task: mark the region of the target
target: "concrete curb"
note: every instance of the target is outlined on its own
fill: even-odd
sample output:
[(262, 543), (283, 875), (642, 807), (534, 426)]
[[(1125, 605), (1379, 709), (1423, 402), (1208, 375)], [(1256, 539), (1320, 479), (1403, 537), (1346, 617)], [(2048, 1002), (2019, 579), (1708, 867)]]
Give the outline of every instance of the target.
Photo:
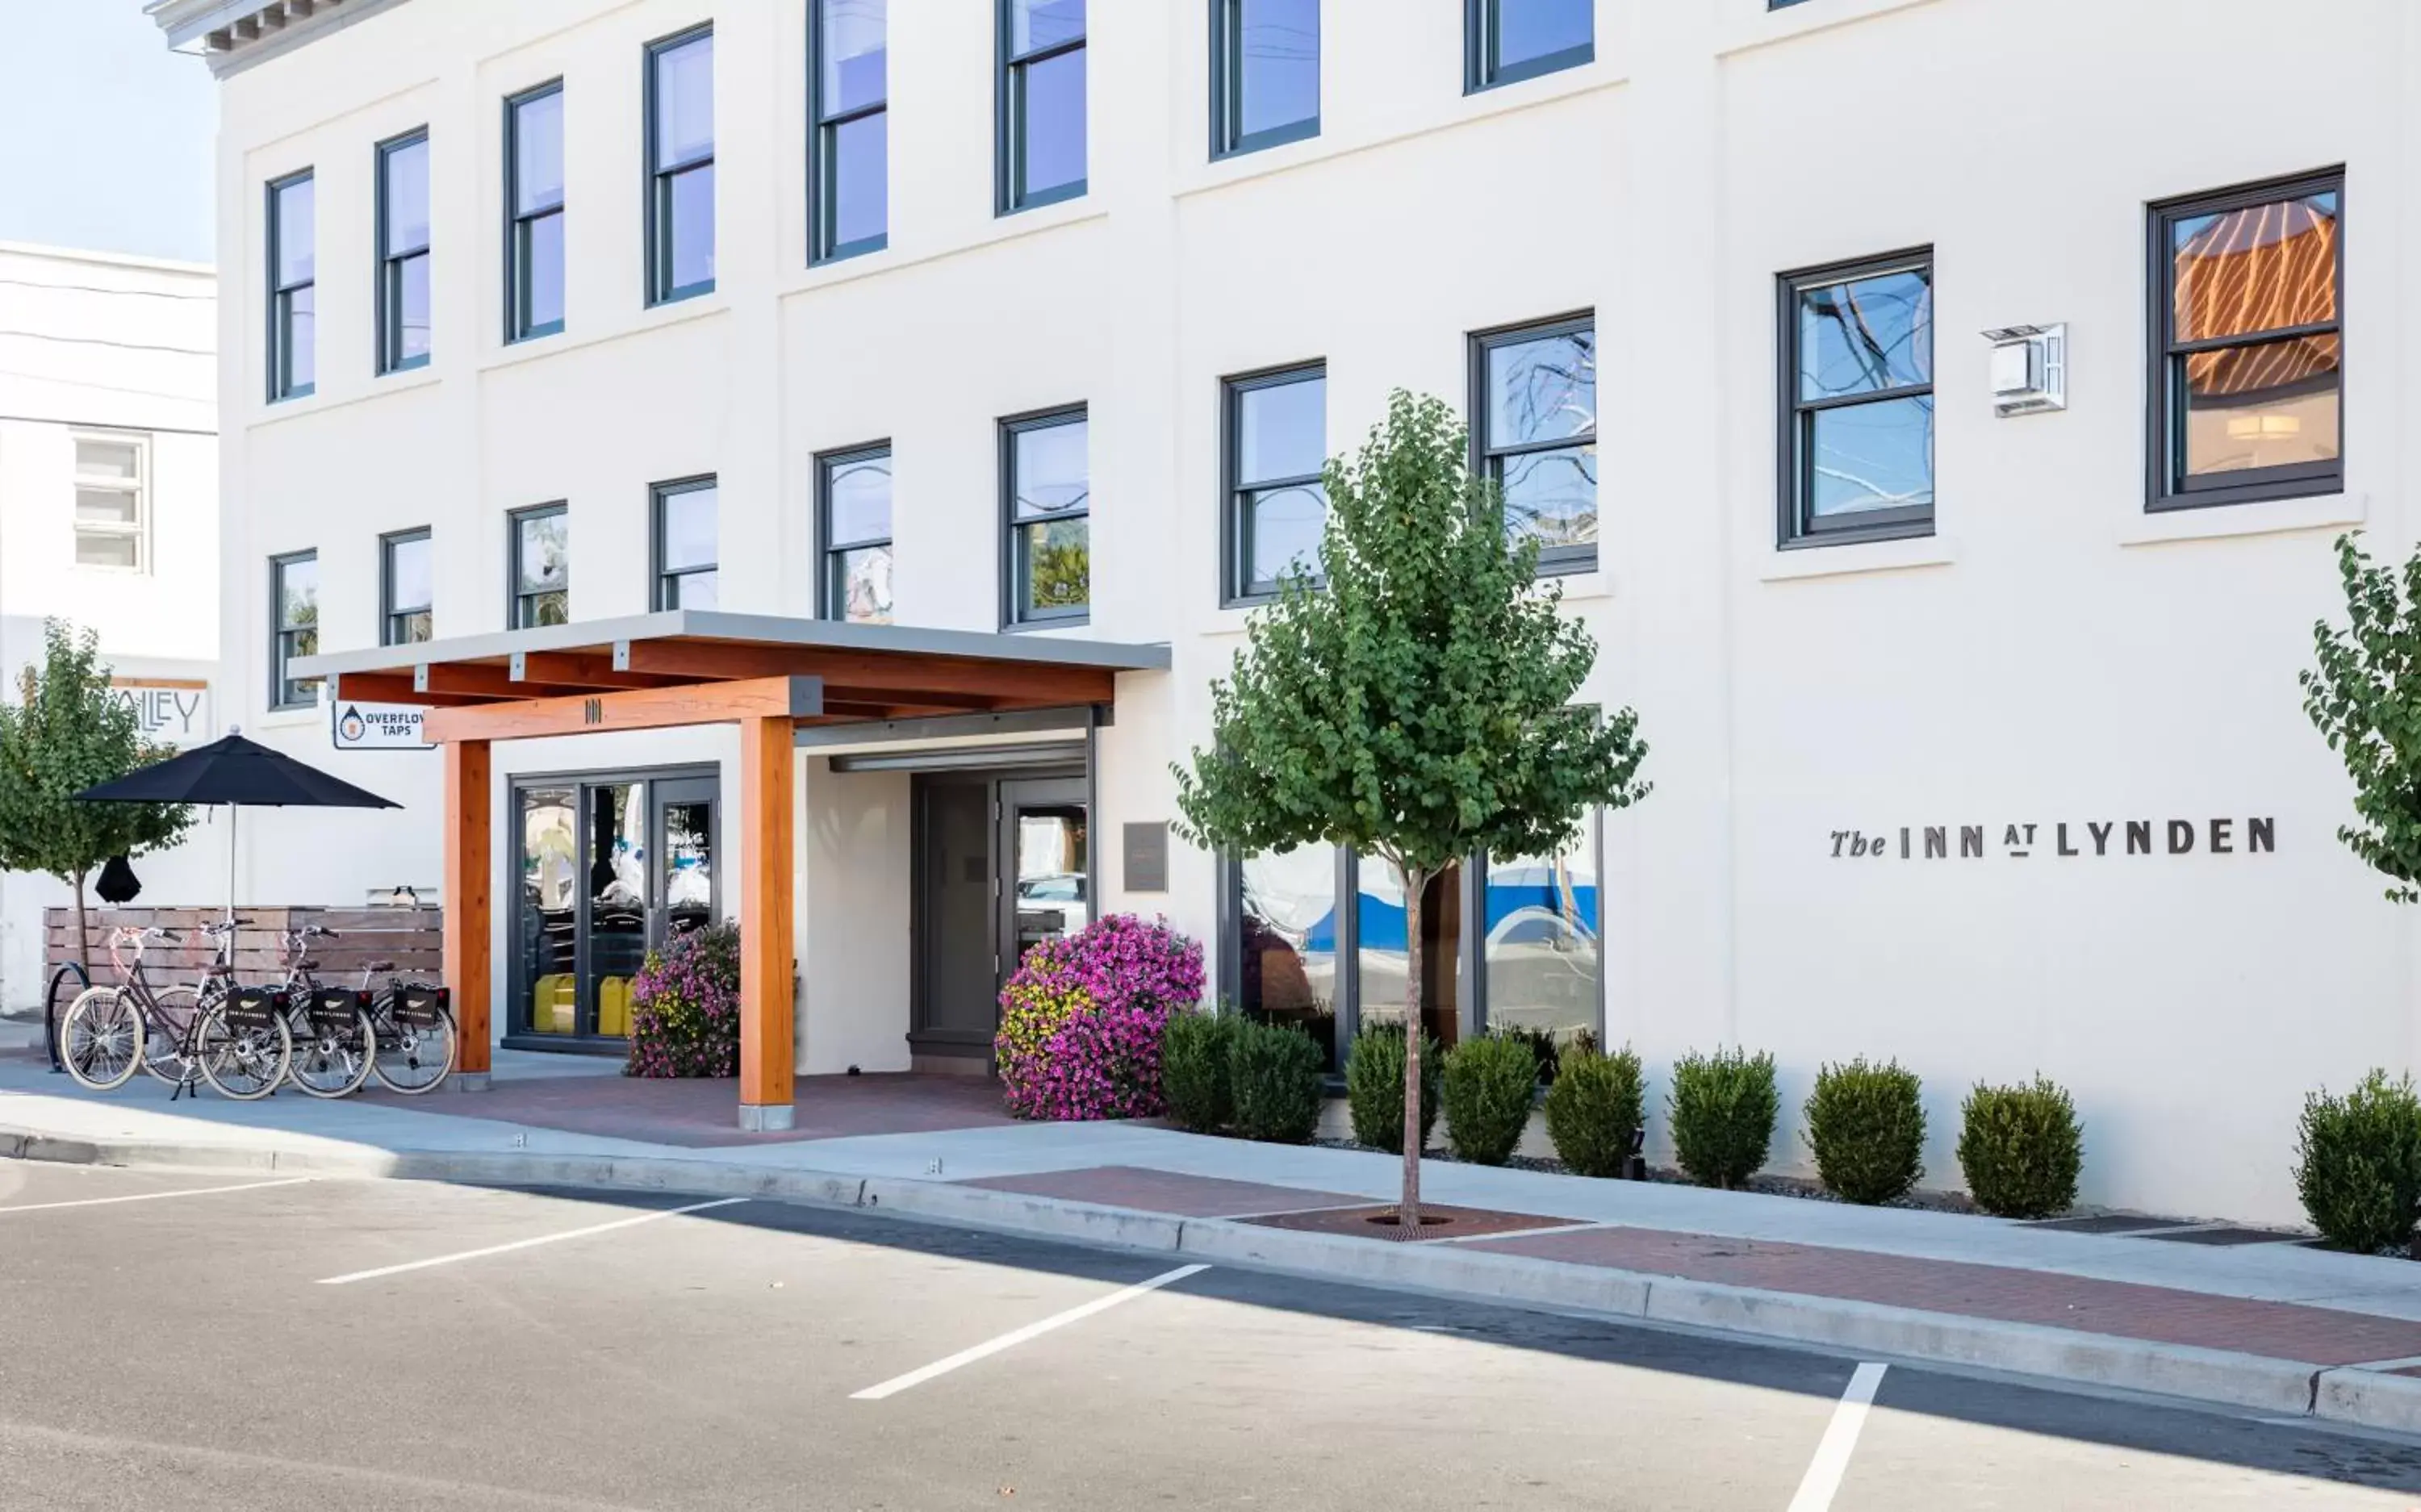
[(1486, 1252), (1452, 1244), (1398, 1244), (1177, 1216), (945, 1183), (650, 1156), (556, 1155), (525, 1152), (369, 1151), (67, 1137), (0, 1126), (0, 1158), (86, 1164), (284, 1173), (762, 1197), (1130, 1251), (1165, 1254), (1319, 1279), (1523, 1307), (1671, 1325), (1861, 1354), (1963, 1365), (2401, 1432), (2421, 1433), (2421, 1379), (1800, 1294), (1734, 1286)]

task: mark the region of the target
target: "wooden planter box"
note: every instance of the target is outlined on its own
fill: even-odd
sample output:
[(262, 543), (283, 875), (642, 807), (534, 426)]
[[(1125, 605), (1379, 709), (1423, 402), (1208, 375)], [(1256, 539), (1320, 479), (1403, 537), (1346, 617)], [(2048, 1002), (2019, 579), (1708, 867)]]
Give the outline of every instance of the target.
[[(312, 925), (338, 931), (339, 939), (313, 941), (310, 956), (323, 983), (351, 985), (370, 960), (393, 961), (398, 974), (436, 981), (442, 972), (443, 910), (436, 907), (351, 908), (291, 906), (238, 908), (236, 917), (249, 922), (237, 932), (234, 963), (240, 976), (253, 981), (280, 974), (286, 959), (281, 939), (286, 930)], [(215, 942), (197, 927), (224, 916), (224, 907), (99, 907), (86, 910), (89, 955), (96, 982), (112, 980), (107, 945), (112, 927), (156, 927), (185, 934), (184, 943), (174, 948), (153, 942), (145, 952), (146, 971), (161, 985), (192, 976), (214, 959)], [(75, 916), (73, 908), (55, 907), (45, 909), (45, 974), (77, 956), (73, 948)]]

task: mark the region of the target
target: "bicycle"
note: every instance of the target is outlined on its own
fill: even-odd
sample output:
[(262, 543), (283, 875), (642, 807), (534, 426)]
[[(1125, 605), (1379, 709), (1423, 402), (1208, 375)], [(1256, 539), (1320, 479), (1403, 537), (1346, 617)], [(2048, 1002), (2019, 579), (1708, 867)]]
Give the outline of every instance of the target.
[[(457, 1026), (450, 1011), (449, 993), (442, 985), (390, 976), (386, 992), (373, 995), (374, 1074), (383, 1086), (401, 1095), (417, 1096), (434, 1089), (449, 1076), (459, 1052)], [(378, 961), (364, 967), (365, 985), (374, 974), (394, 972), (393, 962)]]
[(275, 996), (266, 990), (233, 986), (233, 937), (241, 920), (203, 927), (218, 942), (217, 959), (206, 969), (201, 988), (154, 988), (142, 965), (148, 943), (181, 943), (181, 937), (158, 927), (118, 927), (111, 932), (108, 948), (119, 983), (87, 989), (70, 1005), (60, 1029), (62, 1059), (74, 1081), (93, 1091), (114, 1091), (141, 1068), (173, 1086), (172, 1098), (191, 1089), (195, 1074), (232, 1100), (253, 1100), (270, 1094), (284, 1077), (291, 1055), (291, 1041)]
[(285, 933), (284, 990), (289, 1001), (284, 1016), (294, 1049), (287, 1078), (304, 1094), (321, 1099), (338, 1099), (357, 1091), (373, 1074), (378, 1038), (369, 1008), (368, 968), (360, 990), (320, 986), (314, 974), (318, 963), (306, 955), (312, 939), (337, 939), (336, 932), (315, 925)]

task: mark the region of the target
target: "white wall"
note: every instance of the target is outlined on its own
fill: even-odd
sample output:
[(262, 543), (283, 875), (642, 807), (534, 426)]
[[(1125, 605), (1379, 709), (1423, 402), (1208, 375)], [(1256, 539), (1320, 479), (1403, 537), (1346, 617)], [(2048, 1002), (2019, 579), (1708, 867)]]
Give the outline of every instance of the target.
[[(1564, 585), (1602, 649), (1587, 695), (1641, 710), (1655, 795), (1607, 826), (1608, 1028), (1663, 1070), (1688, 1048), (1741, 1039), (1778, 1053), (1793, 1102), (1824, 1059), (1898, 1054), (1928, 1078), (1942, 1183), (1963, 1086), (2043, 1070), (2074, 1087), (2089, 1129), (2086, 1200), (2256, 1219), (2291, 1218), (2290, 1125), (2304, 1089), (2413, 1058), (2412, 930), (2332, 837), (2347, 791), (2301, 714), (2292, 677), (2334, 597), (2328, 541), (2355, 523), (2389, 553), (2411, 545), (2398, 439), (2414, 324), (2407, 210), (2421, 26), (2390, 0), (2311, 0), (2287, 27), (2266, 0), (1820, 0), (1769, 13), (1760, 0), (1600, 0), (1594, 64), (1467, 97), (1458, 5), (1328, 0), (1320, 137), (1218, 164), (1204, 161), (1205, 27), (1192, 4), (1093, 8), (1090, 194), (1007, 219), (992, 214), (992, 27), (988, 0), (893, 7), (889, 250), (813, 270), (804, 257), (803, 5), (784, 0), (414, 0), (230, 77), (220, 149), (225, 488), (245, 505), (226, 534), (224, 629), (254, 725), (300, 751), (325, 752), (318, 716), (263, 715), (267, 556), (316, 546), (331, 649), (373, 640), (379, 533), (433, 525), (441, 637), (501, 628), (507, 510), (569, 500), (578, 618), (644, 607), (649, 482), (719, 472), (726, 607), (812, 613), (814, 455), (885, 437), (895, 444), (898, 613), (907, 623), (997, 627), (997, 416), (1077, 400), (1093, 408), (1095, 637), (1172, 644), (1174, 672), (1121, 678), (1117, 725), (1102, 734), (1101, 835), (1172, 814), (1167, 761), (1205, 737), (1209, 683), (1240, 644), (1243, 616), (1218, 606), (1219, 378), (1284, 362), (1328, 362), (1331, 450), (1352, 446), (1399, 384), (1463, 400), (1468, 332), (1590, 308), (1601, 330), (1601, 567)], [(2348, 167), (2347, 492), (2149, 518), (2143, 511), (2145, 202), (2341, 163)], [(1929, 541), (1783, 553), (1773, 548), (1775, 273), (1914, 245), (1936, 253), (1939, 525)], [(813, 1069), (898, 1053), (883, 1026), (905, 958), (884, 936), (897, 901), (900, 784), (804, 776), (805, 1059)], [(643, 43), (709, 17), (716, 23), (720, 285), (712, 296), (653, 311), (641, 305), (638, 85)], [(567, 82), (569, 329), (557, 338), (503, 346), (498, 262), (502, 97), (560, 74)], [(375, 378), (369, 342), (372, 144), (426, 123), (434, 144), (436, 351), (425, 371)], [(320, 392), (273, 408), (262, 403), (262, 185), (305, 164), (320, 174)], [(275, 865), (333, 896), (435, 866), (433, 763), (351, 757), (412, 810), (287, 835)], [(2004, 824), (2275, 816), (2275, 855), (2008, 858)], [(1996, 422), (1984, 388), (1985, 326), (2070, 321), (2070, 411)], [(1966, 862), (1833, 861), (1834, 830), (1988, 823), (1993, 854)], [(1217, 917), (1210, 861), (1179, 849), (1166, 896), (1101, 896), (1208, 937)], [(1793, 1117), (1776, 1157), (1804, 1168)]]

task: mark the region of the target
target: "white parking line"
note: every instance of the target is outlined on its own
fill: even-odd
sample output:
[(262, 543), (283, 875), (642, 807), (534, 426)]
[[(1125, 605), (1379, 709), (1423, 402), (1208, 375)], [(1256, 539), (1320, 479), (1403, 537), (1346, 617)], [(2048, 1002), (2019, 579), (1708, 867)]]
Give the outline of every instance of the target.
[(1788, 1512), (1829, 1512), (1878, 1388), (1888, 1367), (1880, 1363), (1861, 1363), (1856, 1366)]
[(1190, 1264), (1168, 1271), (1001, 1335), (925, 1366), (852, 1394), (851, 1400), (881, 1400), (966, 1365), (1180, 1280), (1210, 1269), (1207, 1264)]
[(751, 1200), (742, 1196), (698, 1203), (668, 1209), (651, 1210), (633, 1217), (549, 1235), (544, 1235), (491, 1246), (320, 1279), (320, 1285), (345, 1285), (467, 1260), (475, 1259), (622, 1229), (676, 1216), (726, 1207)]
[(0, 1207), (0, 1214), (63, 1209), (96, 1206), (205, 1195), (302, 1184), (315, 1178), (299, 1177), (197, 1189), (189, 1189)]

